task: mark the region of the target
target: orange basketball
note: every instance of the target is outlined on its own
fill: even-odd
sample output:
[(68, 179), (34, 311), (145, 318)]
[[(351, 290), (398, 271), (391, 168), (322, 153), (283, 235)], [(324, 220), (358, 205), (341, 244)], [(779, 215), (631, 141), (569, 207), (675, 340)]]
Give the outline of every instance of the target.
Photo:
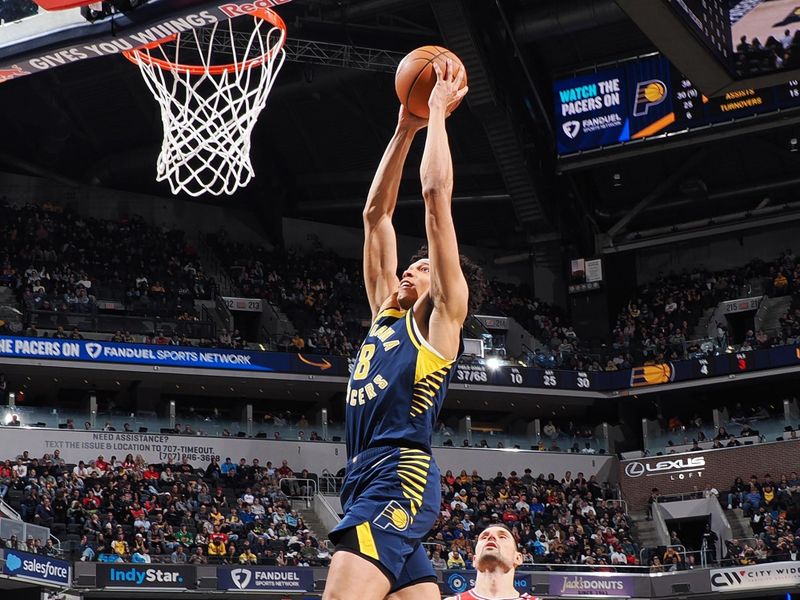
[[(428, 100), (437, 79), (433, 66), (434, 60), (444, 72), (447, 60), (451, 60), (456, 71), (464, 69), (464, 65), (458, 57), (446, 48), (431, 45), (418, 48), (407, 54), (397, 67), (395, 79), (395, 89), (400, 102), (413, 114), (419, 117), (427, 119), (429, 115)], [(462, 87), (468, 84), (465, 76)], [(455, 110), (457, 104), (450, 109)]]

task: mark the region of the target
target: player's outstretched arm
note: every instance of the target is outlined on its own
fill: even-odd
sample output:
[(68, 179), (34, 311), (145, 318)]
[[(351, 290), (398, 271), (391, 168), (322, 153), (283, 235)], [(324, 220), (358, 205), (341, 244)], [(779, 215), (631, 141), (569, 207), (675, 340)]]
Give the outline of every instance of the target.
[(430, 293), (433, 309), (429, 322), (428, 341), (449, 360), (457, 355), (460, 341), (460, 330), (467, 315), (469, 294), (467, 283), (461, 270), (458, 244), (451, 209), (453, 185), (453, 168), (445, 122), (451, 107), (457, 104), (467, 92), (467, 86), (460, 90), (464, 77), (464, 70), (457, 72), (449, 60), (443, 72), (435, 62), (437, 81), (429, 100), (430, 112), (427, 137), (420, 170), (422, 189), (425, 205), (425, 220), (431, 270), (431, 284)]
[(404, 165), (409, 150), (415, 134), (427, 124), (423, 120), (410, 114), (405, 107), (401, 106), (397, 127), (387, 147), (374, 177), (363, 213), (365, 236), (363, 269), (366, 292), (374, 320), (383, 302), (398, 289), (399, 281), (397, 275), (398, 264), (396, 235), (392, 223), (392, 216), (395, 208)]

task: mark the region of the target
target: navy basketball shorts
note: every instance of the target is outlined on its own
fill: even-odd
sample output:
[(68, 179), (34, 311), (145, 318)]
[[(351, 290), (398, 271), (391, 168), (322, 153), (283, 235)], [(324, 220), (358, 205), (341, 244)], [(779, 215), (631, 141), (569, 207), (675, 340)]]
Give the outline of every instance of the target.
[(380, 447), (366, 450), (349, 460), (341, 493), (344, 518), (330, 534), (330, 538), (339, 550), (354, 552), (378, 566), (390, 580), (392, 592), (425, 580), (435, 581), (435, 574), (421, 542), (431, 529), (440, 511), (441, 494), (439, 469), (431, 455), (419, 449), (392, 447)]

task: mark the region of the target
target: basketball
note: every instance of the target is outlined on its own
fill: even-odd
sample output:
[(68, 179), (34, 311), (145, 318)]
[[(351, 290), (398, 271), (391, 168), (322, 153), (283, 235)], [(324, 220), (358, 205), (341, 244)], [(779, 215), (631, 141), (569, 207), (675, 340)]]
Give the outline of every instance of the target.
[[(433, 66), (434, 60), (444, 72), (447, 60), (451, 60), (457, 71), (464, 69), (464, 65), (456, 55), (447, 49), (439, 46), (428, 45), (415, 49), (404, 57), (398, 66), (395, 78), (395, 89), (400, 102), (413, 114), (422, 118), (428, 118), (429, 114), (428, 101), (432, 90), (437, 80), (436, 74)], [(466, 75), (461, 87), (468, 85)], [(450, 109), (455, 110), (457, 104)]]

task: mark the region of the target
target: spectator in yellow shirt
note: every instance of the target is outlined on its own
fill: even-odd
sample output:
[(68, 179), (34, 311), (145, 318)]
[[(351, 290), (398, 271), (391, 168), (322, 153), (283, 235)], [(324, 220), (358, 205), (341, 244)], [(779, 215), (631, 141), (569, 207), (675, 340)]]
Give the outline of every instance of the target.
[(220, 540), (213, 540), (209, 543), (208, 550), (208, 555), (211, 557), (221, 557), (225, 556), (226, 552), (226, 547), (224, 542)]
[(239, 556), (239, 564), (249, 564), (254, 565), (258, 563), (258, 557), (253, 553), (248, 545), (245, 546), (242, 552)]
[(466, 567), (465, 563), (463, 559), (457, 550), (452, 550), (449, 554), (447, 561), (447, 565), (448, 569), (465, 569)]

